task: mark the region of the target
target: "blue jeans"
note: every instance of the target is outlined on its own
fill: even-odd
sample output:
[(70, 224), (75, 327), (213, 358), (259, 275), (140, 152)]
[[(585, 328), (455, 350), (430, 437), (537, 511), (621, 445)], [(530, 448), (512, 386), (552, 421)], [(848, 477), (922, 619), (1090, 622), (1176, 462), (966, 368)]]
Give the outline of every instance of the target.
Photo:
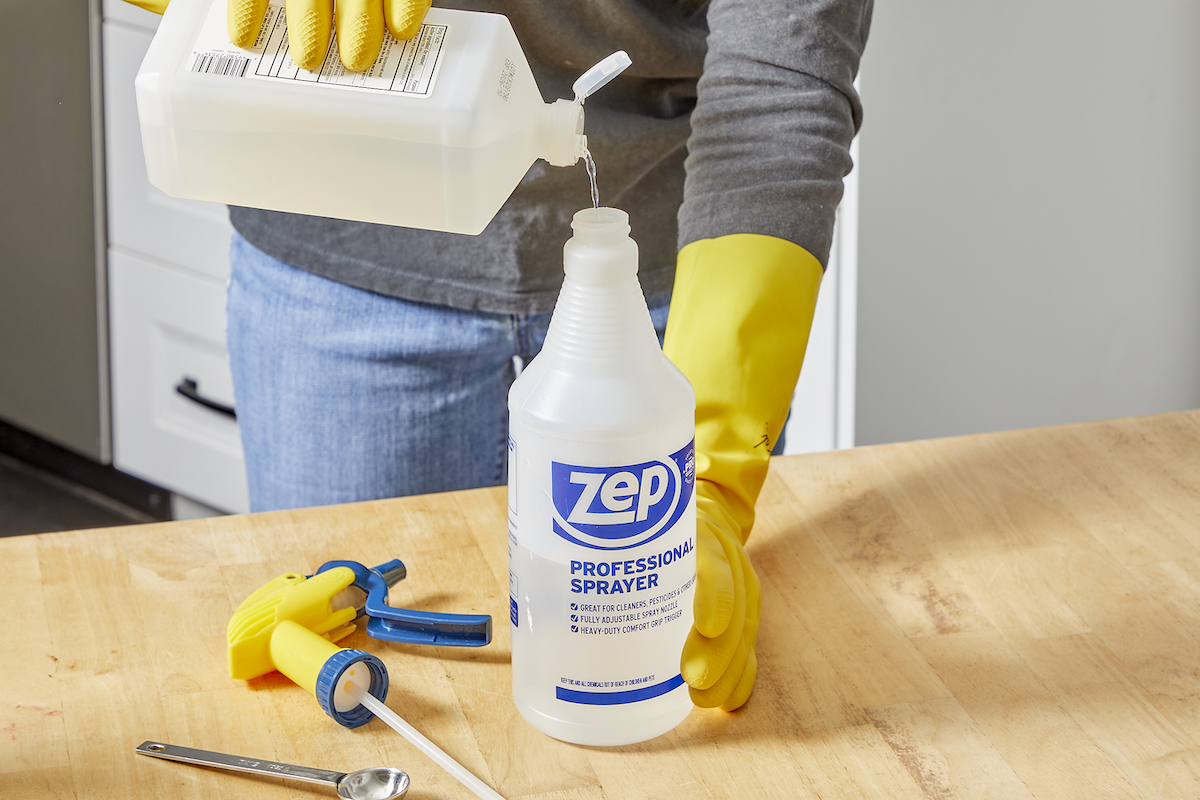
[[(232, 271), (227, 290), (227, 333), (239, 426), (244, 449), (252, 511), (259, 511), (340, 503), (505, 484), (507, 478), (507, 392), (516, 374), (515, 358), (526, 364), (543, 346), (551, 314), (496, 314), (406, 301), (351, 287), (292, 267), (261, 252), (235, 232), (231, 246)], [(661, 340), (666, 325), (668, 294), (651, 300), (651, 315)]]

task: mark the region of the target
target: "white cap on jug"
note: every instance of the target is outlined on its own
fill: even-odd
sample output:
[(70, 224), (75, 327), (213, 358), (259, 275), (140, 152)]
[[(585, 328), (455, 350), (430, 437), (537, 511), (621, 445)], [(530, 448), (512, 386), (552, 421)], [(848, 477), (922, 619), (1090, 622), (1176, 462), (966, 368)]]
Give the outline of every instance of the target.
[(621, 50), (614, 53), (607, 57), (587, 71), (576, 80), (572, 87), (575, 94), (574, 102), (582, 104), (584, 100), (615, 78), (631, 65), (631, 59), (625, 51)]
[(613, 80), (633, 62), (624, 50), (612, 54), (588, 70), (576, 80), (572, 87), (575, 94), (574, 101), (561, 99), (549, 105), (546, 119), (543, 158), (553, 166), (571, 166), (587, 154), (587, 140), (583, 133), (583, 103), (585, 99)]
[(545, 116), (543, 122), (543, 145), (540, 149), (543, 158), (553, 166), (572, 166), (587, 153), (587, 138), (583, 135), (584, 115), (582, 106), (566, 99), (560, 99), (545, 106)]

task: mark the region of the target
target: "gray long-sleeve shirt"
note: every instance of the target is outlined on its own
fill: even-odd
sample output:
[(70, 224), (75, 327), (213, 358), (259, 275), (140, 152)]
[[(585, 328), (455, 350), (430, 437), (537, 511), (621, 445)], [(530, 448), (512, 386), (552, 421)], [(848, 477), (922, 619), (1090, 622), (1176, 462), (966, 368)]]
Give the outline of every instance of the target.
[[(586, 133), (597, 167), (601, 203), (627, 210), (640, 252), (640, 280), (648, 296), (670, 289), (677, 249), (693, 241), (736, 233), (759, 233), (793, 241), (826, 263), (844, 175), (850, 170), (849, 144), (861, 121), (861, 107), (853, 85), (871, 18), (872, 0), (436, 0), (439, 6), (503, 13), (510, 19), (546, 101), (572, 96), (571, 83), (584, 70), (617, 49), (626, 49), (634, 63), (622, 76), (586, 101)], [(551, 310), (562, 281), (561, 255), (574, 212), (590, 204), (589, 182), (582, 164), (559, 169), (538, 161), (483, 233), (476, 237), (233, 207), (232, 225), (256, 247), (293, 266), (361, 288), (410, 300), (502, 313), (522, 313)]]

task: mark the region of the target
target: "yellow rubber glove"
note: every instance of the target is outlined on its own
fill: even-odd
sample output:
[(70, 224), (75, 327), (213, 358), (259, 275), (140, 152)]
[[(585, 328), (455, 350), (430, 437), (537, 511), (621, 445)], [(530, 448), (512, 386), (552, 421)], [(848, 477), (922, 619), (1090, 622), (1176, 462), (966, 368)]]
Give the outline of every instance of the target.
[[(377, 58), (383, 39), (385, 27), (397, 39), (405, 40), (417, 35), (432, 0), (336, 0), (291, 0), (287, 0), (286, 7), (290, 53), (293, 62), (310, 72), (319, 68), (326, 55), (332, 23), (336, 20), (339, 55), (343, 65), (349, 70), (359, 72), (367, 70)], [(230, 41), (240, 47), (252, 46), (260, 30), (269, 0), (228, 0), (227, 19)]]
[(766, 477), (771, 449), (782, 430), (803, 360), (823, 270), (817, 259), (793, 242), (756, 234), (736, 234), (690, 243), (679, 254), (664, 351), (690, 380), (696, 393), (697, 584), (694, 599), (695, 622), (682, 654), (681, 671), (696, 705), (734, 710), (744, 704), (752, 691), (757, 670), (755, 648), (760, 612), (759, 582), (743, 548), (754, 521), (754, 505)]
[(129, 3), (160, 15), (164, 12), (170, 0), (125, 0)]

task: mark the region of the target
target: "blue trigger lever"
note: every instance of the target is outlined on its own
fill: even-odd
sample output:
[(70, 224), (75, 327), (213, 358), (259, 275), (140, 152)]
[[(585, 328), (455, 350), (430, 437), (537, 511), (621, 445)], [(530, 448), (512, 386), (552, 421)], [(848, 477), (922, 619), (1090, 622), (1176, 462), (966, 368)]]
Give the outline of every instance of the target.
[(406, 566), (397, 558), (371, 569), (355, 561), (336, 560), (327, 562), (319, 567), (316, 574), (338, 567), (347, 567), (355, 573), (354, 585), (366, 594), (366, 599), (359, 611), (359, 617), (367, 616), (366, 632), (370, 636), (380, 640), (414, 644), (473, 647), (490, 644), (492, 632), (491, 615), (454, 614), (420, 611), (390, 606), (386, 603), (389, 587), (406, 577)]

